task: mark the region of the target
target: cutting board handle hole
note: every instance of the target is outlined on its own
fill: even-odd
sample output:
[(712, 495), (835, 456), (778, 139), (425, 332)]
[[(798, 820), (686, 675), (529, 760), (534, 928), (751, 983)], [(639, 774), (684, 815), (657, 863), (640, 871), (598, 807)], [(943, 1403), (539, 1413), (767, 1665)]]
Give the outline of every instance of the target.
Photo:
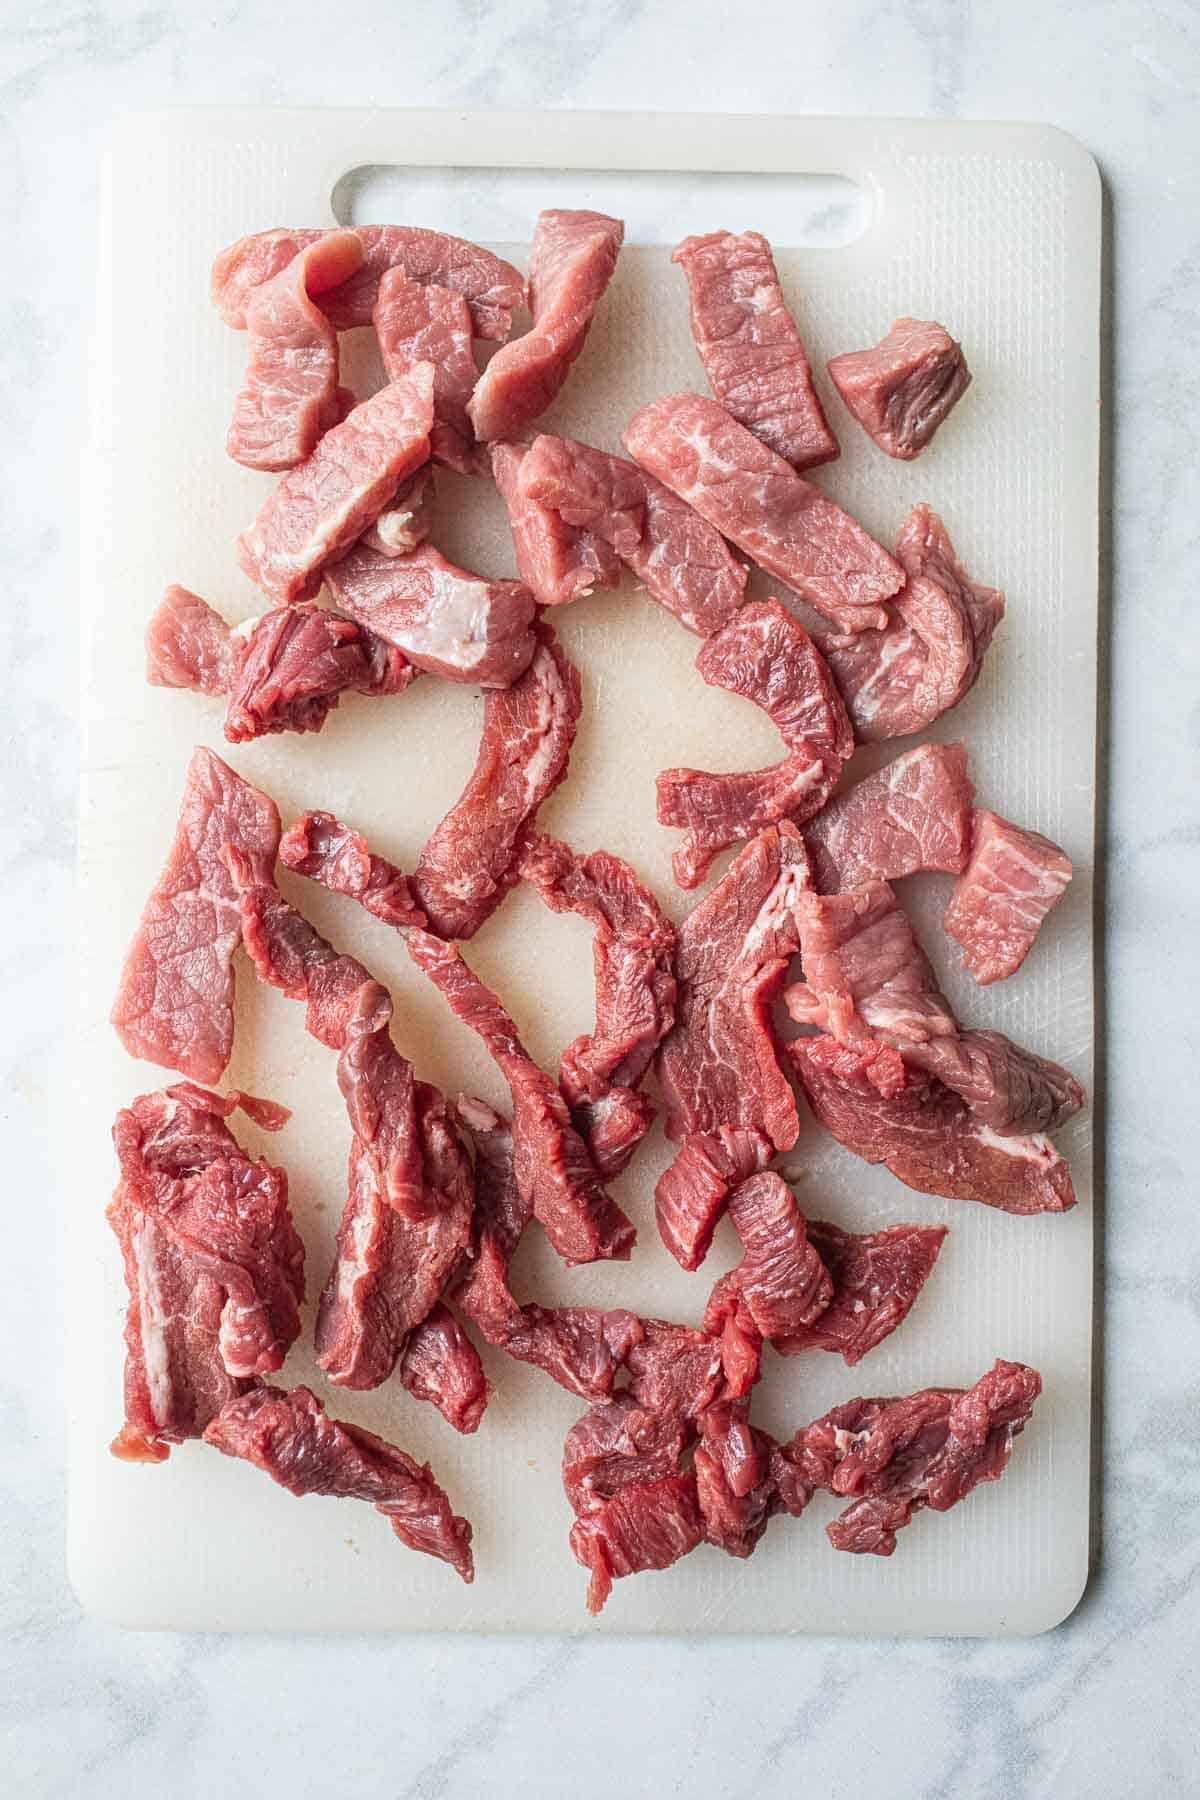
[(372, 164), (351, 168), (337, 180), (330, 197), (333, 215), (342, 226), (396, 223), (434, 227), (477, 241), (496, 244), (528, 243), (537, 212), (546, 207), (586, 207), (620, 216), (626, 221), (626, 242), (639, 245), (672, 245), (687, 235), (721, 228), (760, 230), (779, 247), (834, 249), (854, 244), (874, 222), (876, 200), (866, 188), (846, 176), (821, 173), (757, 173), (602, 170), (434, 168)]

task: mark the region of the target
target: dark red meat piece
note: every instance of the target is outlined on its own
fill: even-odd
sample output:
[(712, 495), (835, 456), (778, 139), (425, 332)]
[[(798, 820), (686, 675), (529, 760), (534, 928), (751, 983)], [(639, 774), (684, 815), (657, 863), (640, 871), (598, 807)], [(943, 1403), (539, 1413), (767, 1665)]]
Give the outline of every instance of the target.
[(477, 1430), (488, 1401), (490, 1388), (477, 1350), (451, 1311), (440, 1301), (420, 1324), (410, 1333), (398, 1368), (402, 1386), (416, 1398), (434, 1404), (455, 1430), (469, 1435)]
[(693, 1473), (687, 1473), (652, 1482), (627, 1484), (590, 1514), (576, 1520), (570, 1534), (570, 1544), (577, 1561), (590, 1572), (587, 1605), (592, 1615), (601, 1611), (610, 1593), (613, 1580), (638, 1572), (665, 1569), (695, 1548), (704, 1535)]
[(396, 927), (423, 926), (426, 918), (415, 902), (407, 877), (387, 859), (372, 853), (361, 835), (329, 813), (314, 811), (305, 813), (286, 830), (280, 843), (279, 858), (288, 868), (320, 883), (332, 892), (356, 899), (364, 908), (385, 923)]
[(816, 1247), (808, 1241), (806, 1222), (789, 1187), (777, 1174), (764, 1170), (735, 1188), (729, 1198), (729, 1212), (744, 1248), (743, 1260), (725, 1281), (758, 1333), (767, 1338), (786, 1337), (814, 1323), (833, 1299), (833, 1283)]
[(947, 933), (961, 943), (965, 968), (982, 986), (1016, 973), (1031, 949), (1046, 915), (1061, 897), (1073, 875), (1072, 862), (1061, 848), (1039, 833), (1022, 829), (985, 808), (972, 813), (970, 858), (951, 895), (943, 920)]
[(812, 860), (815, 887), (819, 893), (833, 893), (875, 879), (893, 880), (925, 869), (961, 873), (969, 852), (971, 809), (974, 791), (967, 772), (967, 752), (961, 744), (923, 744), (901, 755), (838, 796), (805, 826), (804, 839)]
[(786, 1356), (819, 1349), (839, 1353), (852, 1367), (903, 1323), (930, 1274), (946, 1234), (946, 1228), (903, 1224), (873, 1233), (848, 1233), (831, 1224), (811, 1220), (808, 1225), (809, 1244), (819, 1255), (833, 1283), (833, 1299), (817, 1319), (797, 1332), (773, 1339), (775, 1350)]
[(600, 1510), (604, 1502), (630, 1483), (646, 1484), (675, 1474), (686, 1444), (687, 1430), (680, 1415), (646, 1409), (630, 1394), (624, 1393), (604, 1404), (594, 1406), (569, 1430), (563, 1447), (562, 1478), (567, 1498), (578, 1517)]
[(661, 1320), (645, 1319), (642, 1340), (630, 1348), (627, 1359), (630, 1374), (629, 1395), (647, 1411), (690, 1422), (696, 1421), (721, 1393), (724, 1374), (720, 1340), (703, 1331)]
[(747, 1402), (734, 1400), (714, 1405), (703, 1414), (701, 1442), (696, 1447), (694, 1465), (704, 1540), (742, 1560), (752, 1554), (771, 1517), (782, 1507), (772, 1472), (772, 1457), (777, 1447), (773, 1438), (749, 1425)]
[(965, 392), (972, 379), (961, 349), (940, 324), (905, 317), (897, 320), (883, 340), (872, 349), (842, 354), (828, 361), (828, 371), (848, 409), (882, 450), (894, 458), (910, 460), (918, 455)]
[(417, 673), (402, 654), (359, 624), (317, 606), (299, 605), (273, 610), (254, 622), (232, 680), (224, 734), (234, 744), (270, 733), (319, 730), (343, 691), (353, 691), (372, 696), (402, 692)]

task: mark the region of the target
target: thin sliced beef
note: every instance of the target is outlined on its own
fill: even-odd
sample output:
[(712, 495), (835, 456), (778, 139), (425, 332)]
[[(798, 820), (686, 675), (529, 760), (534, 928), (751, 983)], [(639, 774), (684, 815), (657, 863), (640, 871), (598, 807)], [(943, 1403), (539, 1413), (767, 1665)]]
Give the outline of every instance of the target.
[(506, 1079), (512, 1093), (514, 1169), (518, 1186), (559, 1253), (571, 1264), (609, 1257), (627, 1258), (635, 1238), (634, 1229), (604, 1188), (556, 1085), (528, 1056), (512, 1021), (495, 994), (479, 981), (454, 946), (425, 931), (409, 931), (406, 944), (415, 962), (439, 989), (458, 1017), (480, 1036)]
[(694, 1468), (705, 1541), (742, 1560), (751, 1555), (771, 1518), (782, 1506), (772, 1472), (772, 1459), (777, 1447), (773, 1438), (749, 1425), (747, 1401), (733, 1399), (710, 1407), (703, 1416), (701, 1441), (695, 1449)]
[(666, 1479), (676, 1471), (689, 1435), (680, 1415), (644, 1408), (631, 1394), (624, 1393), (604, 1404), (594, 1406), (569, 1430), (563, 1447), (562, 1478), (567, 1498), (578, 1517), (594, 1512), (623, 1487)]
[(730, 1184), (761, 1168), (774, 1150), (791, 1148), (799, 1130), (794, 1098), (779, 1064), (768, 1012), (798, 945), (795, 900), (811, 883), (801, 834), (787, 822), (762, 832), (741, 853), (723, 879), (693, 910), (680, 929), (676, 961), (679, 988), (675, 1024), (659, 1049), (658, 1072), (668, 1109), (666, 1134), (685, 1148), (656, 1188), (656, 1211), (662, 1237), (683, 1267), (696, 1268), (705, 1254)]
[(127, 1460), (162, 1462), (171, 1445), (199, 1435), (224, 1404), (244, 1391), (253, 1378), (278, 1370), (301, 1329), (299, 1308), (304, 1296), (304, 1249), (289, 1212), (285, 1171), (245, 1155), (225, 1121), (238, 1104), (261, 1125), (275, 1129), (287, 1113), (238, 1094), (221, 1097), (187, 1083), (140, 1097), (117, 1115), (112, 1134), (122, 1173), (106, 1216), (121, 1245), (129, 1298), (125, 1326), (125, 1423), (112, 1445), (113, 1454)]
[(985, 652), (1004, 611), (1004, 594), (971, 582), (955, 555), (942, 520), (924, 503), (915, 508), (897, 536), (896, 554), (906, 571), (907, 581), (892, 603), (893, 615), (885, 629), (826, 638), (822, 646), (862, 742), (915, 733), (960, 703), (978, 679)]
[(583, 857), (557, 840), (530, 832), (521, 842), (516, 866), (520, 878), (533, 884), (553, 911), (577, 913), (595, 925), (593, 952), (596, 1000), (596, 1029), (567, 1046), (560, 1064), (560, 1085), (570, 1105), (574, 1124), (587, 1143), (596, 1168), (608, 1179), (622, 1170), (655, 1118), (654, 1105), (636, 1092), (660, 1042), (674, 1022), (677, 985), (672, 964), (677, 932), (647, 888), (624, 861), (602, 850)]
[(721, 1395), (724, 1378), (721, 1341), (704, 1331), (661, 1320), (645, 1319), (643, 1337), (627, 1354), (630, 1377), (628, 1392), (636, 1404), (653, 1413), (694, 1424)]
[(384, 509), (400, 483), (428, 459), (433, 412), (434, 372), (430, 364), (416, 364), (405, 377), (387, 384), (322, 436), (312, 454), (283, 478), (238, 543), (244, 573), (274, 599), (286, 603), (312, 597), (319, 589), (325, 567), (351, 546)]
[[(473, 1254), (478, 1255), (485, 1243), (493, 1248), (505, 1277), (513, 1253), (532, 1217), (532, 1206), (518, 1183), (514, 1163), (511, 1122), (477, 1097), (458, 1095), (455, 1115), (475, 1149), (476, 1208), (473, 1229)], [(473, 1268), (468, 1270), (462, 1292), (467, 1294), (475, 1281)], [(479, 1310), (486, 1310), (482, 1299)]]
[(409, 1336), (399, 1366), (400, 1382), (414, 1398), (434, 1404), (455, 1430), (468, 1435), (477, 1431), (491, 1390), (477, 1350), (449, 1308), (439, 1302)]
[(127, 1052), (209, 1083), (220, 1080), (232, 1050), (234, 985), (232, 958), (243, 934), (236, 891), (222, 857), (223, 846), (234, 845), (246, 858), (254, 880), (270, 882), (279, 840), (280, 820), (273, 802), (242, 779), (207, 748), (199, 747), (190, 760), (174, 843), (162, 872), (147, 901), (123, 969), (111, 1019)]
[(834, 1295), (833, 1283), (815, 1246), (808, 1241), (806, 1221), (788, 1185), (776, 1174), (764, 1170), (738, 1186), (729, 1196), (729, 1212), (744, 1248), (742, 1262), (724, 1279), (758, 1332), (765, 1338), (787, 1337), (813, 1324), (828, 1307)]
[(896, 1547), (896, 1535), (925, 1506), (945, 1513), (983, 1482), (999, 1479), (1008, 1464), (1013, 1441), (1028, 1422), (1042, 1385), (1039, 1374), (1023, 1364), (998, 1361), (970, 1390), (929, 1389), (897, 1399), (852, 1399), (806, 1427), (774, 1454), (777, 1483), (790, 1499), (789, 1510), (798, 1511), (812, 1491), (823, 1488), (852, 1502), (826, 1530), (834, 1549), (888, 1556)]
[(897, 320), (879, 344), (868, 350), (844, 353), (828, 361), (828, 371), (845, 404), (875, 443), (891, 457), (910, 461), (921, 452), (969, 386), (972, 378), (961, 349), (940, 324), (905, 317)]
[(591, 1572), (586, 1605), (592, 1614), (600, 1613), (610, 1593), (613, 1580), (638, 1572), (665, 1569), (693, 1550), (703, 1537), (703, 1525), (696, 1490), (696, 1478), (691, 1472), (652, 1482), (628, 1484), (586, 1516), (576, 1520), (570, 1534), (570, 1546), (578, 1562)]
[(882, 1342), (904, 1321), (933, 1269), (946, 1234), (946, 1228), (903, 1224), (872, 1233), (848, 1233), (831, 1224), (811, 1220), (808, 1225), (808, 1243), (819, 1255), (833, 1283), (833, 1298), (819, 1317), (798, 1331), (772, 1340), (780, 1355), (796, 1355), (817, 1349), (839, 1353), (851, 1367)]
[(387, 556), (404, 556), (411, 552), (429, 536), (432, 529), (435, 497), (435, 488), (431, 466), (425, 464), (412, 476), (403, 480), (385, 507), (359, 541), (365, 546)]
[(1019, 827), (984, 808), (972, 813), (970, 857), (952, 892), (943, 920), (946, 931), (962, 945), (964, 967), (983, 986), (1015, 974), (1032, 948), (1045, 917), (1061, 897), (1072, 877), (1072, 862), (1065, 852), (1049, 838)]
[(363, 262), (362, 244), (352, 231), (330, 232), (300, 252), (287, 267), (253, 292), (245, 314), (251, 341), (245, 381), (236, 401), (226, 446), (230, 456), (247, 467), (271, 471), (287, 470), (308, 458), (323, 432), (339, 421), (337, 334), (313, 298), (352, 276)]
[(565, 524), (606, 544), (629, 567), (648, 594), (695, 634), (705, 636), (728, 622), (743, 602), (748, 572), (734, 557), (718, 531), (662, 483), (628, 460), (608, 454), (574, 439), (544, 435), (536, 438), (519, 471), (520, 492), (556, 514)]
[(531, 248), (528, 284), (532, 329), (497, 352), (478, 381), (469, 409), (477, 437), (484, 441), (513, 438), (546, 409), (560, 392), (572, 365), (583, 349), (597, 306), (612, 277), (625, 231), (622, 222), (598, 212), (550, 210), (538, 214)]
[(871, 1164), (884, 1163), (898, 1179), (919, 1192), (981, 1202), (1015, 1214), (1066, 1211), (1076, 1203), (1069, 1168), (1048, 1137), (1040, 1134), (1003, 1135), (973, 1117), (965, 1102), (936, 1079), (906, 1069), (897, 1052), (874, 1042), (845, 1046), (828, 1037), (800, 1038), (786, 1047), (786, 1055), (816, 1118), (842, 1144)]
[(1053, 1132), (1084, 1104), (1085, 1092), (1068, 1071), (992, 1031), (961, 1031), (906, 918), (887, 883), (879, 882), (832, 896), (802, 895), (796, 910), (806, 979), (784, 995), (789, 1012), (800, 1022), (825, 1028), (844, 1043), (873, 1038), (896, 1046), (909, 1066), (936, 1077), (964, 1100), (978, 1122), (1002, 1133)]
[(166, 588), (163, 598), (147, 626), (145, 639), (147, 679), (151, 685), (221, 695), (229, 693), (243, 649), (223, 618), (205, 600), (176, 583)]
[(794, 589), (843, 630), (857, 631), (886, 624), (882, 603), (902, 586), (903, 570), (857, 522), (736, 421), (716, 401), (687, 392), (655, 400), (635, 414), (624, 432), (624, 446), (636, 460), (770, 573)]
[(733, 417), (798, 471), (836, 460), (840, 450), (813, 384), (810, 364), (794, 319), (785, 302), (769, 241), (758, 232), (720, 232), (686, 238), (676, 247), (672, 260), (682, 266), (689, 285), (692, 334), (713, 394)]
[(412, 665), (445, 679), (489, 687), (508, 687), (527, 669), (535, 651), (533, 597), (522, 582), (490, 579), (454, 565), (426, 540), (401, 557), (359, 544), (326, 573), (329, 590), (340, 609), (400, 652)]
[(434, 368), (434, 417), (430, 440), (432, 457), (466, 474), (475, 472), (474, 435), (466, 410), (478, 375), (472, 349), (473, 326), (469, 307), (461, 294), (451, 288), (413, 281), (400, 266), (388, 269), (381, 278), (372, 318), (388, 382), (406, 376), (417, 363), (428, 363)]
[(777, 727), (791, 753), (783, 763), (760, 771), (726, 776), (677, 767), (662, 772), (657, 779), (657, 816), (660, 823), (686, 827), (687, 837), (673, 858), (674, 875), (681, 886), (692, 889), (702, 881), (716, 855), (727, 846), (788, 815), (798, 823), (818, 812), (827, 800), (855, 743), (852, 728), (824, 658), (793, 614), (773, 599), (745, 604), (729, 623), (709, 637), (697, 658), (696, 667), (707, 684), (736, 693), (762, 707)]
[[(338, 330), (371, 325), (383, 273), (400, 267), (411, 280), (447, 287), (463, 295), (470, 307), (476, 336), (502, 342), (510, 333), (512, 312), (524, 302), (524, 280), (515, 268), (484, 248), (461, 238), (423, 228), (388, 225), (366, 225), (355, 230), (363, 249), (363, 265), (350, 279), (320, 296), (321, 309)], [(217, 257), (212, 271), (210, 295), (228, 325), (243, 329), (253, 290), (279, 273), (307, 246), (334, 233), (318, 229), (275, 228), (240, 239)]]
[(961, 744), (925, 744), (906, 752), (838, 796), (804, 829), (805, 842), (811, 857), (815, 887), (822, 895), (877, 879), (894, 880), (925, 869), (961, 873), (969, 853), (971, 808), (974, 792), (968, 773), (966, 750)]
[(490, 460), (495, 482), (507, 509), (519, 574), (540, 605), (551, 606), (569, 603), (597, 590), (615, 589), (621, 581), (621, 565), (614, 548), (596, 531), (574, 528), (549, 506), (525, 493), (522, 484), (522, 469), (530, 451), (524, 445), (501, 442), (491, 445)]
[(434, 931), (448, 938), (470, 939), (496, 908), (517, 878), (514, 865), (518, 839), (541, 805), (565, 777), (582, 706), (581, 680), (544, 619), (535, 626), (537, 647), (527, 671), (509, 689), (486, 694), (480, 747), (475, 768), (459, 800), (435, 829), (422, 850), (413, 878), (413, 889)]
[(311, 811), (294, 822), (283, 835), (279, 850), (280, 860), (291, 870), (317, 881), (329, 890), (355, 899), (379, 920), (394, 927), (423, 926), (427, 922), (413, 895), (407, 876), (386, 859), (371, 852), (364, 837), (327, 812)]
[(304, 1386), (285, 1392), (265, 1384), (228, 1403), (205, 1430), (205, 1441), (224, 1453), (251, 1462), (296, 1496), (315, 1494), (368, 1501), (388, 1520), (395, 1534), (408, 1548), (446, 1560), (468, 1584), (474, 1578), (470, 1523), (452, 1512), (450, 1503), (428, 1466), (421, 1466), (396, 1447), (363, 1428), (328, 1418), (319, 1400)]

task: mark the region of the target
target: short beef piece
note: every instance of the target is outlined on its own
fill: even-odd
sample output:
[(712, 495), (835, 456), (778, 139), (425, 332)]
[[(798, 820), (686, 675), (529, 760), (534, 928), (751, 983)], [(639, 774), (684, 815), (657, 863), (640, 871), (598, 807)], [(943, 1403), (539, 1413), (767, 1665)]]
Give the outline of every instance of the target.
[(945, 930), (962, 945), (964, 965), (979, 984), (986, 985), (1016, 973), (1031, 950), (1044, 919), (1065, 891), (1073, 873), (1071, 860), (1059, 846), (1037, 832), (1025, 830), (985, 808), (972, 812), (971, 856), (953, 891), (944, 916)]
[(905, 317), (896, 321), (884, 339), (872, 349), (841, 354), (828, 362), (829, 373), (849, 410), (881, 449), (894, 458), (910, 461), (922, 451), (968, 387), (972, 379), (961, 349), (940, 324)]

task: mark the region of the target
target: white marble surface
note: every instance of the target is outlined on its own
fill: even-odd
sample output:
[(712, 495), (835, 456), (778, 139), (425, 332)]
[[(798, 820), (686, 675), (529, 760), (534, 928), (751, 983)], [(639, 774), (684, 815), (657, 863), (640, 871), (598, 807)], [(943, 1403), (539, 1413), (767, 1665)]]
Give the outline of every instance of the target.
[[(845, 1785), (905, 1796), (1106, 1796), (1196, 1792), (1195, 1666), (1199, 1648), (1200, 1252), (1190, 1154), (1194, 1124), (1195, 907), (1197, 702), (1195, 637), (1200, 243), (1197, 232), (1200, 17), (1189, 0), (1004, 4), (748, 2), (731, 32), (725, 5), (598, 0), (381, 4), (37, 5), (5, 0), (0, 12), (4, 530), (0, 538), (6, 690), (0, 798), (10, 862), (3, 888), (4, 1110), (10, 1246), (2, 1280), (0, 1388), (0, 1768), (13, 1795), (195, 1795), (275, 1789), (300, 1795), (472, 1796), (825, 1794)], [(1099, 1571), (1075, 1616), (1050, 1636), (1018, 1643), (484, 1641), (127, 1636), (82, 1617), (63, 1580), (58, 1265), (70, 1100), (59, 1071), (68, 1004), (74, 799), (75, 450), (84, 384), (97, 146), (123, 111), (166, 102), (339, 103), (667, 107), (1048, 119), (1077, 133), (1099, 157), (1110, 194), (1114, 419), (1107, 894), (1108, 1164)]]

